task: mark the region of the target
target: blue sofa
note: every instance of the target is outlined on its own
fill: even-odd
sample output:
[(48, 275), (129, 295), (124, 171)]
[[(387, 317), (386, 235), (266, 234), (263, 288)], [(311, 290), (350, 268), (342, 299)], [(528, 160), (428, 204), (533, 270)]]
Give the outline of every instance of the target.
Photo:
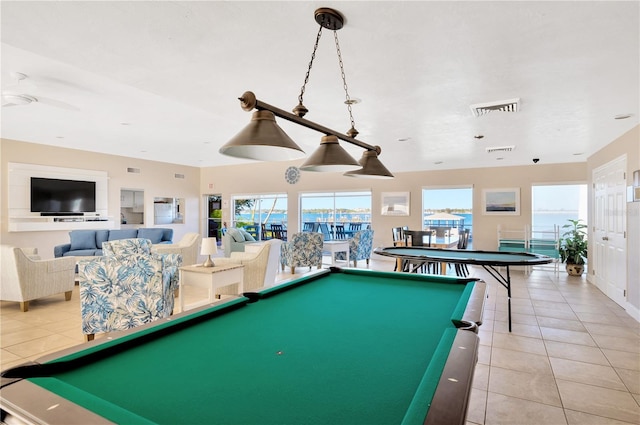
[(102, 256), (102, 243), (106, 241), (135, 238), (149, 239), (154, 244), (171, 244), (173, 235), (173, 229), (167, 228), (141, 228), (137, 229), (97, 230), (74, 230), (69, 232), (70, 238), (70, 243), (56, 246), (54, 248), (54, 257), (75, 256)]

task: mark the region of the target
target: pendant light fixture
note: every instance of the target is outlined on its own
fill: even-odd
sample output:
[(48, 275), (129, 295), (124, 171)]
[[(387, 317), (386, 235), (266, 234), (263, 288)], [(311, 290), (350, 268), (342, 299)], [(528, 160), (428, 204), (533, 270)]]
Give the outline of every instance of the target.
[(386, 167), (382, 164), (378, 158), (378, 150), (365, 150), (359, 162), (359, 163), (362, 168), (355, 170), (346, 172), (344, 175), (349, 177), (370, 178), (385, 179), (392, 178), (393, 176)]
[[(241, 158), (261, 160), (287, 160), (299, 158), (304, 155), (304, 151), (276, 124), (275, 116), (279, 117), (324, 134), (319, 147), (299, 168), (303, 171), (336, 172), (346, 172), (345, 175), (353, 177), (394, 178), (378, 158), (381, 151), (380, 146), (373, 146), (355, 139), (358, 134), (356, 129), (351, 106), (354, 102), (350, 99), (337, 35), (337, 31), (344, 26), (344, 18), (338, 11), (328, 8), (320, 8), (315, 11), (314, 17), (319, 27), (311, 59), (298, 100), (298, 104), (293, 110), (293, 114), (262, 102), (251, 92), (246, 92), (239, 98), (242, 108), (246, 111), (257, 109), (248, 125), (218, 151), (222, 154)], [(303, 118), (308, 111), (303, 102), (303, 97), (323, 28), (333, 30), (343, 84), (351, 125), (346, 135), (310, 121)], [(339, 140), (361, 147), (366, 150), (360, 161), (356, 161), (340, 144)]]

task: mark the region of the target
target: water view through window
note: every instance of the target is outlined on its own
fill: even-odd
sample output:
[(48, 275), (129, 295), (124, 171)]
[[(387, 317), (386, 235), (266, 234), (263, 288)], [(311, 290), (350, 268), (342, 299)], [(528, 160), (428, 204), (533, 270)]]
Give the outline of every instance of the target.
[(447, 233), (460, 233), (467, 229), (469, 230), (469, 244), (472, 244), (473, 232), (473, 189), (470, 187), (455, 187), (451, 188), (422, 189), (423, 229), (431, 229), (436, 231), (436, 235)]
[(578, 184), (574, 185), (537, 185), (532, 187), (532, 229), (545, 230), (553, 229), (554, 225), (560, 227), (560, 236), (563, 232), (562, 226), (568, 223), (568, 219), (582, 219), (586, 224), (587, 220), (587, 184)]

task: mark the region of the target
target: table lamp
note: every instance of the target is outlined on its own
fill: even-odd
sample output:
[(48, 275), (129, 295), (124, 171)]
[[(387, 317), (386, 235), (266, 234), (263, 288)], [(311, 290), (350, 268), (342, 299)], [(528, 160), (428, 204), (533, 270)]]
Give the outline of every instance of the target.
[(201, 265), (204, 267), (213, 267), (214, 263), (211, 258), (211, 254), (217, 254), (217, 241), (215, 237), (210, 238), (203, 238), (201, 246), (201, 255), (205, 255), (209, 258)]

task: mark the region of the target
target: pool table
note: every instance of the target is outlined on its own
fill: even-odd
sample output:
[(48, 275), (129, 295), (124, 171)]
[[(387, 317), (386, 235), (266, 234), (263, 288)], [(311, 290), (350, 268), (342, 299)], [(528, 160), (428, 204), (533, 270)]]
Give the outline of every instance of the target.
[(317, 271), (275, 287), (192, 310), (45, 357), (37, 361), (2, 372), (1, 405), (4, 419), (13, 416), (31, 422), (72, 423), (260, 424), (464, 424), (478, 348), (476, 329), (480, 325), (486, 292), (485, 282), (474, 279), (333, 268)]

